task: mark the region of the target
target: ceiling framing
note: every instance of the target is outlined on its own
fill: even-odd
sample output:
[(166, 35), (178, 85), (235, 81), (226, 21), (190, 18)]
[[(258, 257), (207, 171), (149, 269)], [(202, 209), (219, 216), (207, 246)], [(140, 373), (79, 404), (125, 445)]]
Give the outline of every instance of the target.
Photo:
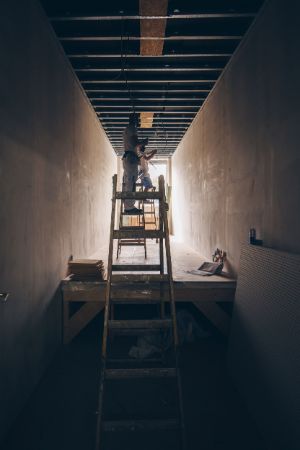
[(172, 155), (190, 124), (199, 110), (261, 7), (263, 0), (164, 0), (112, 0), (105, 2), (98, 0), (40, 0), (83, 88), (91, 102), (116, 153), (122, 154), (122, 132), (128, 121), (129, 112), (147, 113), (147, 117), (153, 116), (152, 127), (138, 130), (143, 137), (149, 136), (149, 148), (157, 148), (161, 157)]

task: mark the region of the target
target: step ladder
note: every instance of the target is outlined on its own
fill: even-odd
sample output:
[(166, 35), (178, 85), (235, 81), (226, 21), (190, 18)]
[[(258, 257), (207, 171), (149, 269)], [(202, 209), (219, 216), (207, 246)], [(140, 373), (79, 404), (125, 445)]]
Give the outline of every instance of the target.
[[(150, 199), (146, 201), (148, 202), (142, 201), (139, 202), (139, 208), (142, 208), (143, 210), (145, 225), (145, 229), (157, 229), (157, 220), (155, 207), (155, 203), (154, 199)], [(140, 185), (140, 190), (141, 192), (145, 192), (141, 183), (136, 185), (138, 188)], [(157, 187), (154, 187), (150, 188), (149, 192), (155, 192), (156, 188)]]
[[(170, 447), (186, 450), (181, 383), (178, 361), (179, 343), (178, 339), (170, 247), (164, 180), (163, 176), (159, 176), (159, 192), (116, 192), (117, 175), (114, 175), (107, 277), (106, 300), (105, 306), (100, 378), (99, 385), (95, 450), (106, 450), (107, 435), (125, 433), (128, 438), (128, 433), (133, 437), (144, 435), (144, 440), (138, 448), (147, 448), (145, 442), (150, 446), (146, 433), (150, 433), (151, 439), (159, 439), (162, 435), (176, 439), (175, 446)], [(155, 416), (147, 417), (143, 414), (137, 417), (132, 414), (128, 417), (107, 417), (105, 409), (108, 392), (108, 383), (126, 382), (133, 379), (137, 383), (142, 383), (142, 392), (151, 392), (155, 382), (167, 384), (164, 392), (168, 391), (169, 398), (172, 403), (172, 414), (160, 416), (161, 408), (155, 409)], [(139, 200), (151, 199), (159, 201), (159, 230), (115, 230), (116, 201), (127, 198)], [(116, 336), (138, 336), (146, 333), (169, 333), (172, 344), (171, 348), (161, 357), (147, 358), (139, 362), (123, 355), (117, 358), (112, 357)], [(141, 237), (159, 239), (159, 263), (138, 265), (130, 264), (113, 264), (113, 257), (114, 241), (123, 238), (131, 238), (136, 239)], [(157, 305), (157, 318), (123, 320), (115, 318), (115, 305), (133, 305), (137, 308), (148, 303)], [(170, 318), (165, 313), (165, 293), (168, 294), (170, 305)], [(151, 382), (150, 391), (146, 387), (147, 382)], [(131, 400), (137, 395), (133, 389)], [(166, 269), (165, 271), (164, 256), (166, 257)], [(169, 392), (171, 386), (175, 392)], [(118, 388), (114, 387), (113, 393)], [(129, 446), (125, 448), (137, 448)]]
[[(120, 213), (119, 220), (119, 230), (131, 231), (140, 230), (146, 230), (146, 223), (145, 219), (144, 210), (141, 214), (135, 215), (129, 215), (125, 213), (124, 200), (122, 200), (121, 203)], [(117, 242), (117, 260), (121, 254), (121, 250), (123, 246), (143, 246), (144, 248), (145, 258), (147, 258), (147, 253), (146, 238), (142, 237), (120, 237)]]

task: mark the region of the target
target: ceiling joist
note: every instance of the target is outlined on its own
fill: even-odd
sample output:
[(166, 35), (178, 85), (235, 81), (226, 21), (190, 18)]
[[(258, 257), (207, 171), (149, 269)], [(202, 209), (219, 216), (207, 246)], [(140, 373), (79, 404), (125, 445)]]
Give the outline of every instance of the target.
[(138, 132), (145, 137), (149, 137), (149, 148), (158, 148), (158, 154), (166, 158), (172, 154), (218, 79), (246, 32), (264, 0), (200, 0), (171, 1), (165, 0), (114, 0), (110, 2), (93, 1), (79, 2), (68, 0), (40, 0), (84, 90), (109, 139), (117, 154), (122, 154), (122, 132), (128, 121), (128, 116), (133, 110), (141, 115), (142, 128)]
[[(242, 39), (242, 35), (179, 35), (171, 36), (157, 37), (152, 35), (150, 36), (127, 36), (125, 41), (151, 41), (149, 40), (158, 41), (162, 41), (162, 43), (166, 41), (196, 41), (203, 40), (208, 41), (223, 40), (238, 40)], [(102, 36), (58, 36), (61, 41), (99, 41), (118, 41), (125, 40), (120, 36), (114, 36), (104, 35)], [(147, 57), (148, 55), (143, 54)]]
[(142, 14), (144, 15), (126, 15), (122, 14), (118, 15), (85, 15), (65, 15), (49, 17), (52, 22), (66, 21), (64, 22), (83, 21), (110, 21), (133, 20), (175, 20), (182, 19), (187, 20), (214, 19), (251, 18), (255, 17), (255, 13), (243, 13), (235, 12), (229, 13), (223, 12), (225, 13), (210, 13), (188, 14), (152, 15)]

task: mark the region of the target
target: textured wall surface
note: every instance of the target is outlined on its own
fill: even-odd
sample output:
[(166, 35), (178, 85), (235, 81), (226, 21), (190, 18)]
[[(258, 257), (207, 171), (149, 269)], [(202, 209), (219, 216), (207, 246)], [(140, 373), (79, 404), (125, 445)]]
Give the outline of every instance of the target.
[(270, 0), (262, 10), (256, 21), (186, 134), (173, 157), (173, 223), (176, 236), (209, 258), (216, 246), (228, 252), (228, 269), (237, 272), (241, 243), (247, 240), (249, 227), (254, 227), (267, 246), (293, 252), (300, 252), (300, 152), (299, 147), (300, 91), (297, 87), (300, 77), (300, 60), (294, 56), (300, 54), (300, 6), (294, 2), (286, 2), (282, 0)]
[(250, 245), (246, 245), (242, 247), (241, 262), (232, 321), (228, 358), (230, 372), (239, 390), (243, 396), (261, 431), (270, 450), (298, 450), (300, 439), (299, 419), (300, 403), (300, 354), (299, 350), (300, 334), (300, 310), (299, 306), (300, 292), (300, 255), (286, 253)]
[(68, 257), (72, 254), (76, 257), (87, 257), (108, 240), (111, 187), (111, 178), (116, 169), (116, 157), (93, 111), (83, 93), (58, 44), (39, 4), (33, 0), (1, 2), (0, 39), (1, 68), (0, 77), (0, 186), (1, 196), (0, 219), (0, 291), (8, 291), (10, 295), (7, 304), (0, 303), (0, 439), (32, 391), (61, 341), (61, 301), (58, 289), (61, 278), (65, 275)]

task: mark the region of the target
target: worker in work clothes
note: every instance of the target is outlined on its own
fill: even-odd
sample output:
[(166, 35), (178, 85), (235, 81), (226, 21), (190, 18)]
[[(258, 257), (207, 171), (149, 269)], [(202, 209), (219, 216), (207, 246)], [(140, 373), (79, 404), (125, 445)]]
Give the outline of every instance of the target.
[[(124, 172), (123, 177), (123, 185), (122, 190), (128, 192), (133, 192), (135, 189), (135, 184), (138, 177), (138, 168), (139, 160), (142, 155), (141, 150), (142, 146), (147, 145), (147, 140), (139, 141), (137, 134), (138, 116), (134, 113), (129, 115), (129, 123), (123, 132), (124, 154), (122, 158)], [(135, 199), (126, 199), (124, 202), (124, 212), (127, 214), (141, 214), (143, 210), (135, 207)]]
[(146, 192), (151, 188), (153, 188), (152, 180), (151, 180), (149, 172), (149, 168), (148, 161), (153, 158), (153, 157), (157, 152), (157, 150), (155, 149), (149, 152), (145, 152), (145, 148), (146, 147), (142, 146), (141, 151), (142, 155), (140, 158), (140, 168), (141, 182), (145, 192)]

